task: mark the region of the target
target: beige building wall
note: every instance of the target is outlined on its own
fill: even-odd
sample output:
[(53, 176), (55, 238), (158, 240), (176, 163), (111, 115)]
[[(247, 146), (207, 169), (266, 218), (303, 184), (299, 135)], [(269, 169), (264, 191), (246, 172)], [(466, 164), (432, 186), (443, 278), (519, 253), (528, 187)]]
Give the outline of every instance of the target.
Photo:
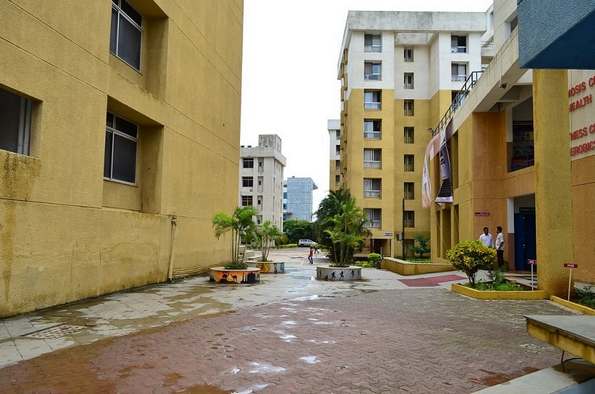
[[(229, 259), (228, 239), (215, 240), (211, 227), (212, 216), (218, 211), (230, 212), (237, 204), (241, 76), (243, 1), (130, 0), (143, 17), (141, 72), (135, 70), (110, 53), (111, 0), (45, 2), (40, 1), (0, 2), (0, 87), (33, 99), (30, 156), (0, 150), (0, 317), (165, 280), (172, 263), (174, 276), (196, 273)], [(107, 110), (140, 125), (135, 186), (103, 180), (103, 173)]]

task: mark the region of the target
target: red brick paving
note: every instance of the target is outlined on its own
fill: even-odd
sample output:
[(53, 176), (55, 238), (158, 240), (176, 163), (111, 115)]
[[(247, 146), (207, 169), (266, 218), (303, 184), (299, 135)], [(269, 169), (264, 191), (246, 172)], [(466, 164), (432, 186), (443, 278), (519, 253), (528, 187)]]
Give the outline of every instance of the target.
[(201, 318), (140, 333), (58, 351), (0, 370), (0, 393), (161, 393), (178, 392), (211, 393), (262, 388), (262, 393), (384, 393), (405, 392), (428, 393), (460, 393), (471, 392), (531, 371), (556, 364), (559, 359), (559, 352), (529, 338), (526, 333), (523, 314), (562, 314), (561, 310), (543, 301), (524, 302), (514, 301), (489, 302), (469, 299), (441, 289), (410, 289), (351, 294), (346, 297), (267, 305), (207, 318)]
[(465, 279), (465, 277), (458, 275), (454, 275), (443, 275), (439, 276), (429, 277), (410, 279), (399, 279), (399, 281), (410, 287), (431, 287), (438, 286), (439, 284), (453, 281), (457, 281)]

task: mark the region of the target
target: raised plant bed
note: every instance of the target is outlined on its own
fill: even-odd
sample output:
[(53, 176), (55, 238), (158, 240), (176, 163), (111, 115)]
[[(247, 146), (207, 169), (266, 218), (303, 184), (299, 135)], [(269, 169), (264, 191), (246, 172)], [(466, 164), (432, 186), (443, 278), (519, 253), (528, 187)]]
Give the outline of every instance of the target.
[(316, 279), (320, 280), (331, 281), (353, 281), (362, 279), (361, 272), (362, 268), (355, 266), (342, 267), (324, 266), (316, 266)]
[(479, 290), (459, 284), (451, 284), (451, 291), (470, 297), (483, 300), (542, 300), (547, 298), (544, 290), (527, 290), (509, 291), (487, 290)]
[(384, 257), (381, 263), (381, 268), (403, 275), (417, 275), (422, 274), (444, 272), (453, 271), (454, 269), (450, 263), (416, 263), (390, 257)]
[(268, 261), (266, 262), (257, 262), (256, 261), (255, 266), (260, 269), (260, 273), (265, 274), (269, 273), (274, 274), (285, 273), (285, 262), (276, 262)]
[(210, 281), (216, 283), (239, 284), (245, 284), (258, 283), (260, 280), (260, 269), (251, 267), (240, 269), (227, 269), (224, 267), (214, 267), (210, 269)]
[(555, 296), (550, 296), (550, 300), (555, 303), (561, 305), (565, 307), (581, 313), (587, 315), (595, 316), (595, 309), (589, 307), (584, 305), (580, 304)]

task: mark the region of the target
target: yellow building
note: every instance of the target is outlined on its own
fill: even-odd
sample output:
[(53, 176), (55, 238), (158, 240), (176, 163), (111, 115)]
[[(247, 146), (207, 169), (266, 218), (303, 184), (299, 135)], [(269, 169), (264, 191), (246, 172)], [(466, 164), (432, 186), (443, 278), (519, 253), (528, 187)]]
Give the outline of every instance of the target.
[(349, 189), (367, 216), (371, 234), (365, 248), (389, 256), (410, 255), (415, 236), (430, 236), (430, 210), (421, 205), (421, 178), (424, 152), (432, 130), (451, 103), (452, 93), (460, 90), (470, 69), (481, 68), (481, 47), (480, 38), (486, 28), (486, 15), (482, 13), (349, 11), (339, 61), (338, 78), (342, 81), (341, 96), (342, 107), (340, 123), (340, 175), (335, 172), (331, 146), (331, 191), (336, 187), (333, 176)]
[(239, 151), (243, 7), (242, 0), (131, 0), (35, 1), (0, 1), (0, 237), (0, 317), (165, 280), (172, 276), (189, 275), (224, 261), (229, 257), (228, 240), (217, 241), (212, 234), (211, 219), (216, 211), (231, 211), (237, 206)]
[[(495, 239), (497, 226), (502, 226), (504, 237), (504, 259), (510, 270), (529, 271), (531, 259), (537, 261), (538, 286), (549, 294), (566, 294), (569, 271), (563, 264), (573, 262), (579, 265), (574, 272), (574, 279), (578, 285), (595, 284), (595, 251), (590, 236), (595, 229), (594, 193), (595, 177), (595, 162), (590, 149), (589, 129), (595, 121), (595, 109), (590, 103), (591, 94), (595, 93), (595, 71), (585, 71), (549, 70), (521, 68), (519, 55), (522, 51), (519, 38), (519, 13), (516, 0), (496, 0), (487, 12), (488, 28), (482, 39), (483, 67), (476, 72), (456, 99), (447, 118), (434, 132), (446, 134), (452, 170), (453, 203), (432, 204), (432, 256), (435, 261), (444, 260), (449, 249), (461, 240), (477, 239), (486, 226)], [(440, 186), (438, 158), (434, 158), (431, 167), (432, 200)], [(530, 14), (534, 15), (536, 9), (550, 10), (543, 3), (526, 0), (521, 5), (534, 7)], [(532, 43), (541, 42), (534, 37), (537, 30), (526, 25), (523, 30)], [(564, 46), (571, 48), (578, 45), (569, 38)], [(569, 59), (557, 51), (551, 58)], [(572, 88), (577, 86), (580, 90), (573, 94)], [(538, 18), (537, 24), (542, 25), (544, 20)]]

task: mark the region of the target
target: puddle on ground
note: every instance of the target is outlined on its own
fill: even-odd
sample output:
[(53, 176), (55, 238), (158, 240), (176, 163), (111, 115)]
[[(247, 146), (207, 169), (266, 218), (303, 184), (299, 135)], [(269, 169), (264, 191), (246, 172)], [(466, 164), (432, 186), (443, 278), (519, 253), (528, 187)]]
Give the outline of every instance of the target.
[(334, 344), (337, 342), (334, 340), (323, 340), (311, 339), (305, 341), (307, 342), (320, 345), (321, 344)]
[(295, 321), (291, 320), (289, 320), (281, 322), (281, 325), (288, 326), (293, 326), (297, 324)]
[(245, 389), (241, 389), (240, 391), (234, 391), (233, 394), (249, 394), (254, 393), (263, 389), (269, 386), (269, 384), (255, 384)]
[(310, 365), (316, 364), (320, 362), (320, 360), (318, 360), (317, 356), (303, 356), (305, 357), (300, 357), (300, 360), (304, 361), (307, 364), (312, 364)]
[(267, 363), (251, 362), (248, 364), (252, 367), (251, 368), (248, 372), (252, 374), (260, 374), (277, 373), (281, 373), (286, 371), (286, 368), (276, 366), (271, 365), (273, 364)]

